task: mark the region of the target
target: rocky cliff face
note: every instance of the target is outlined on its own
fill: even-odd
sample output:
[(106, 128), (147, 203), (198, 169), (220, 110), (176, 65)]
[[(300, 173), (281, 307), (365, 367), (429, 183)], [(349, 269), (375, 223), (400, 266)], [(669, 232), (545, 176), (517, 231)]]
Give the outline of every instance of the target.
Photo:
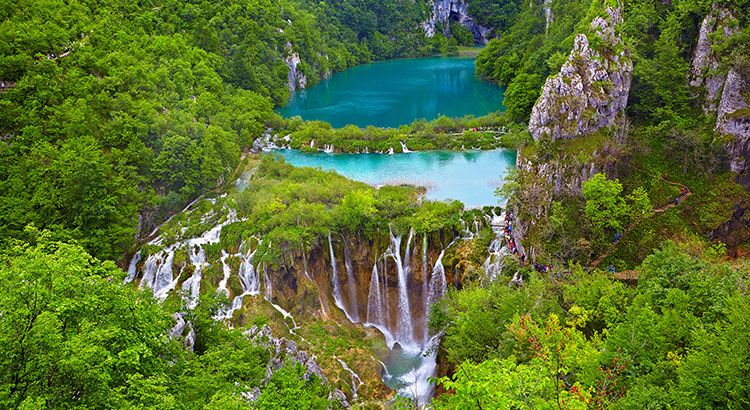
[(741, 31), (733, 12), (714, 4), (702, 23), (688, 74), (688, 86), (701, 101), (704, 114), (716, 116), (715, 132), (728, 138), (725, 145), (730, 161), (731, 170), (738, 174), (737, 182), (750, 190), (750, 177), (748, 170), (750, 163), (746, 159), (750, 154), (750, 68), (747, 63), (736, 61), (728, 67), (721, 65), (720, 57), (713, 49)]
[(732, 139), (725, 144), (731, 163), (731, 170), (738, 174), (738, 183), (742, 184), (746, 189), (750, 189), (750, 174), (748, 170), (750, 166), (750, 67), (734, 66), (727, 75), (717, 113), (716, 132), (727, 136)]
[(432, 0), (432, 11), (430, 17), (421, 24), (427, 36), (432, 37), (435, 33), (436, 25), (444, 23), (447, 37), (448, 24), (452, 21), (466, 26), (471, 31), (474, 36), (476, 44), (486, 44), (491, 30), (476, 23), (472, 17), (468, 14), (468, 3), (463, 0)]
[(701, 97), (703, 103), (702, 106), (704, 113), (708, 114), (716, 112), (722, 88), (726, 79), (726, 73), (720, 72), (719, 59), (712, 51), (712, 47), (719, 44), (739, 32), (739, 26), (731, 23), (737, 19), (728, 11), (721, 8), (713, 7), (711, 11), (704, 19), (701, 25), (698, 41), (696, 46), (688, 75), (688, 83), (697, 97)]
[(606, 9), (606, 15), (597, 17), (591, 22), (589, 34), (579, 34), (575, 37), (573, 49), (567, 61), (562, 67), (559, 74), (547, 79), (540, 97), (533, 107), (529, 124), (529, 131), (536, 141), (545, 134), (554, 139), (568, 139), (588, 134), (601, 128), (611, 126), (618, 118), (623, 117), (629, 93), (632, 76), (632, 62), (619, 34), (615, 32), (615, 27), (622, 22), (622, 12), (620, 8), (611, 8)]
[(291, 43), (287, 43), (286, 47), (287, 51), (284, 61), (289, 69), (288, 76), (288, 86), (291, 93), (297, 89), (304, 89), (307, 85), (307, 78), (300, 68), (301, 60), (299, 54), (294, 52)]

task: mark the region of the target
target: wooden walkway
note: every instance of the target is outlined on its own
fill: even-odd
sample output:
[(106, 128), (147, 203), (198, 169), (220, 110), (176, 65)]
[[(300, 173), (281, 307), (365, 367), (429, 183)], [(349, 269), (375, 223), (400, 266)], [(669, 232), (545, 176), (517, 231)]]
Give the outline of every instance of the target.
[(678, 197), (680, 199), (678, 203), (670, 202), (661, 207), (653, 209), (651, 214), (647, 214), (640, 217), (634, 221), (622, 232), (621, 236), (608, 247), (607, 250), (591, 263), (590, 266), (597, 267), (616, 247), (625, 236), (629, 232), (634, 228), (647, 216), (657, 213), (662, 213), (683, 203), (692, 193), (687, 186), (679, 183), (670, 181), (665, 179), (663, 181), (671, 185), (679, 187), (686, 190), (685, 194)]

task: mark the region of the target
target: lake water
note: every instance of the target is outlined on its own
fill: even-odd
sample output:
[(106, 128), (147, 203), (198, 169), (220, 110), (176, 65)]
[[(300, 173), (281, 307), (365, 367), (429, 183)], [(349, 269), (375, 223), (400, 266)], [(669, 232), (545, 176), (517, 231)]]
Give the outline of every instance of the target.
[(362, 127), (370, 125), (381, 127), (397, 127), (421, 118), (432, 120), (441, 114), (450, 117), (461, 117), (467, 115), (479, 116), (504, 109), (502, 104), (504, 90), (496, 85), (483, 81), (475, 76), (474, 59), (463, 57), (433, 57), (416, 59), (400, 59), (357, 66), (336, 74), (313, 87), (293, 93), (286, 107), (276, 111), (284, 117), (300, 116), (305, 120), (324, 120), (337, 129), (350, 123)]
[(295, 166), (320, 167), (325, 170), (332, 169), (344, 176), (373, 185), (408, 183), (427, 187), (426, 198), (440, 200), (454, 199), (461, 201), (466, 207), (478, 207), (488, 205), (498, 205), (498, 199), (494, 194), (495, 189), (502, 185), (508, 167), (515, 167), (516, 159), (516, 152), (512, 150), (466, 151), (427, 151), (393, 154), (351, 154), (303, 153), (297, 150), (279, 150), (275, 152), (284, 156), (288, 162)]

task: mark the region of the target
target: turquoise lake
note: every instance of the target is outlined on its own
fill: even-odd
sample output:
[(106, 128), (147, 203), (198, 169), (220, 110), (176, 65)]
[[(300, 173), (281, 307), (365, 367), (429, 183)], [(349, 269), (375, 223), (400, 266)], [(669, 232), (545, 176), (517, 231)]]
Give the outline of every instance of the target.
[(352, 123), (362, 128), (371, 125), (381, 127), (395, 127), (411, 123), (416, 119), (435, 119), (441, 114), (450, 117), (461, 117), (467, 115), (479, 116), (504, 109), (502, 104), (504, 90), (495, 84), (483, 81), (475, 76), (474, 59), (465, 57), (433, 57), (416, 59), (400, 59), (357, 66), (335, 74), (313, 87), (293, 93), (287, 105), (276, 112), (285, 117), (301, 116), (305, 120), (320, 120), (328, 122), (336, 129)]
[(297, 150), (277, 150), (276, 153), (284, 156), (288, 162), (295, 166), (319, 167), (325, 170), (331, 169), (344, 176), (376, 186), (386, 184), (397, 184), (406, 183), (424, 186), (428, 189), (425, 195), (427, 199), (442, 200), (455, 199), (461, 201), (466, 207), (478, 207), (488, 205), (499, 205), (498, 199), (494, 194), (495, 189), (502, 185), (508, 167), (515, 167), (516, 159), (516, 152), (512, 150), (466, 151), (427, 151), (393, 154), (351, 154), (303, 153)]

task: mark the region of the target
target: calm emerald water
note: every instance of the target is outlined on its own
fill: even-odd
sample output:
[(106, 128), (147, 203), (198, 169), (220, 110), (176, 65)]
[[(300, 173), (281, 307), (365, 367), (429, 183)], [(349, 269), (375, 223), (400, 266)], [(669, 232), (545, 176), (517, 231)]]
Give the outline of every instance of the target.
[(502, 185), (508, 167), (515, 167), (516, 159), (516, 152), (512, 150), (468, 151), (425, 151), (395, 154), (350, 154), (304, 153), (297, 150), (276, 150), (294, 166), (320, 167), (324, 169), (332, 169), (344, 176), (373, 185), (406, 183), (424, 186), (427, 188), (426, 198), (440, 200), (453, 199), (461, 201), (466, 207), (476, 207), (488, 205), (498, 205), (498, 200), (494, 193), (495, 189)]
[(333, 75), (328, 79), (309, 89), (298, 91), (291, 96), (287, 106), (277, 111), (283, 117), (301, 116), (305, 120), (324, 120), (337, 129), (350, 123), (362, 127), (370, 125), (382, 127), (397, 127), (421, 118), (432, 120), (441, 114), (451, 117), (460, 117), (471, 114), (477, 116), (504, 109), (502, 104), (504, 89), (475, 77), (474, 58), (450, 57), (433, 57), (429, 58), (393, 60), (358, 66)]

